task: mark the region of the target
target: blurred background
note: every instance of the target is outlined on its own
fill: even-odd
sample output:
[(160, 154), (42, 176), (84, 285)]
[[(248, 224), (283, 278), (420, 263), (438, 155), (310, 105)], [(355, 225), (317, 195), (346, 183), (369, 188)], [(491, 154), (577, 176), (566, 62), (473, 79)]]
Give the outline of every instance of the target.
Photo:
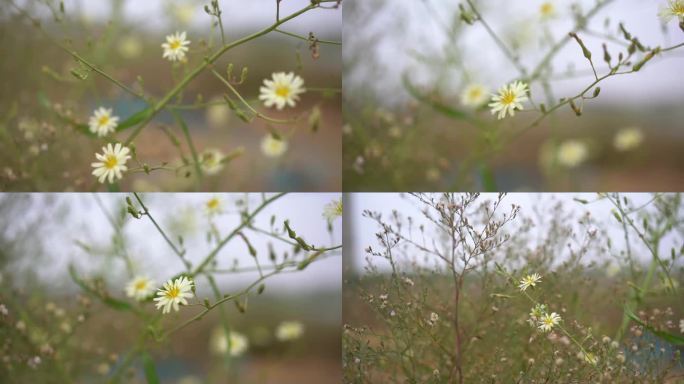
[[(496, 181), (496, 190), (519, 191), (596, 191), (676, 191), (681, 190), (684, 159), (679, 149), (683, 145), (681, 100), (684, 96), (684, 80), (679, 74), (684, 54), (680, 48), (657, 56), (637, 73), (613, 77), (602, 82), (600, 97), (584, 102), (582, 117), (577, 117), (569, 107), (563, 108), (492, 155), (478, 154), (497, 145), (494, 133), (506, 134), (529, 124), (538, 116), (538, 112), (521, 112), (485, 132), (455, 118), (449, 109), (464, 110), (488, 121), (496, 120), (485, 106), (478, 110), (462, 106), (461, 94), (469, 83), (484, 85), (488, 95), (520, 75), (480, 22), (469, 25), (463, 21), (460, 8), (469, 9), (465, 1), (394, 2), (386, 0), (348, 1), (344, 10), (343, 49), (345, 101), (344, 160), (345, 189), (350, 191), (455, 190), (485, 190), (488, 178)], [(598, 2), (591, 0), (563, 1), (534, 0), (523, 4), (482, 0), (474, 2), (482, 16), (505, 45), (517, 55), (523, 67), (533, 68), (556, 42), (567, 36), (575, 24), (575, 13), (585, 14)], [(614, 0), (598, 11), (579, 34), (592, 54), (599, 76), (608, 72), (601, 45), (605, 42), (615, 64), (619, 52), (626, 52), (625, 41), (619, 29), (619, 22), (645, 45), (667, 47), (682, 43), (684, 35), (675, 19), (665, 24), (657, 15), (667, 1)], [(545, 94), (549, 90), (553, 100), (576, 95), (593, 81), (593, 74), (578, 45), (573, 41), (563, 46), (551, 62), (552, 73), (547, 84), (536, 83), (530, 88), (535, 101), (548, 103)], [(580, 163), (567, 166), (552, 163), (550, 156), (568, 141), (579, 141), (585, 148)], [(616, 144), (618, 133), (634, 127), (640, 134), (629, 148)], [(420, 102), (411, 94), (402, 78), (406, 79), (426, 99)], [(438, 102), (443, 108), (431, 106), (430, 102)], [(490, 168), (483, 173), (482, 162)], [(552, 12), (542, 13), (544, 5)]]
[[(146, 107), (144, 102), (125, 92), (94, 72), (89, 72), (34, 27), (26, 15), (38, 20), (51, 37), (73, 48), (77, 53), (129, 87), (159, 100), (184, 73), (184, 66), (162, 59), (161, 45), (167, 34), (185, 30), (191, 42), (187, 70), (199, 65), (211, 46), (212, 52), (220, 43), (218, 27), (212, 25), (215, 19), (203, 10), (209, 1), (185, 0), (163, 1), (98, 0), (32, 1), (14, 0), (0, 5), (0, 51), (7, 59), (0, 63), (0, 74), (4, 80), (0, 95), (0, 189), (23, 191), (49, 190), (54, 191), (91, 190), (98, 187), (93, 181), (90, 164), (104, 141), (84, 137), (56, 114), (85, 124), (98, 106), (110, 107), (121, 121)], [(187, 123), (197, 151), (217, 149), (226, 154), (241, 149), (242, 155), (226, 165), (219, 174), (207, 177), (198, 185), (183, 172), (155, 171), (149, 175), (128, 173), (121, 183), (121, 190), (155, 191), (216, 190), (220, 191), (275, 190), (335, 191), (341, 188), (340, 98), (341, 76), (341, 50), (339, 45), (319, 44), (319, 58), (314, 59), (308, 42), (278, 33), (271, 33), (231, 50), (215, 63), (215, 69), (224, 74), (229, 63), (233, 63), (236, 77), (245, 66), (249, 69), (247, 80), (236, 87), (255, 109), (267, 115), (282, 119), (299, 118), (295, 124), (270, 125), (260, 118), (246, 124), (222, 100), (228, 89), (206, 70), (192, 81), (179, 99), (171, 103), (192, 106), (177, 110)], [(155, 118), (135, 141), (138, 158), (151, 166), (179, 164), (179, 150), (189, 157), (190, 153), (180, 128), (167, 110)], [(276, 13), (275, 0), (258, 0), (244, 4), (240, 1), (220, 1), (226, 41), (231, 42), (274, 24)], [(309, 90), (295, 107), (280, 112), (265, 108), (257, 98), (262, 81), (273, 73), (292, 71), (301, 76)], [(321, 9), (310, 11), (282, 25), (279, 29), (305, 37), (312, 31), (319, 40), (341, 41), (341, 9)], [(271, 131), (289, 139), (288, 151), (280, 157), (268, 157), (261, 151), (261, 140)], [(293, 0), (281, 2), (280, 13), (282, 18), (309, 5), (309, 0)], [(126, 140), (132, 128), (115, 135), (116, 140)], [(207, 108), (192, 108), (197, 102), (214, 104)], [(178, 147), (169, 133), (181, 141)], [(311, 120), (318, 112), (320, 116), (318, 122)]]
[[(44, 382), (65, 382), (65, 371), (77, 382), (109, 382), (124, 363), (130, 350), (135, 346), (143, 323), (129, 312), (115, 310), (83, 292), (69, 275), (68, 268), (72, 264), (80, 279), (92, 282), (110, 297), (136, 305), (124, 292), (132, 268), (136, 275), (145, 274), (160, 284), (184, 270), (182, 263), (147, 218), (135, 219), (125, 212), (126, 194), (1, 194), (0, 199), (0, 279), (0, 332), (3, 336), (0, 382), (25, 382), (30, 378)], [(262, 295), (251, 294), (244, 314), (232, 303), (227, 303), (159, 343), (148, 342), (147, 347), (155, 363), (161, 382), (182, 384), (231, 382), (246, 383), (340, 383), (341, 258), (338, 250), (325, 254), (302, 271), (278, 274), (266, 280)], [(224, 237), (240, 223), (240, 212), (247, 206), (252, 212), (263, 199), (259, 194), (142, 194), (142, 198), (153, 216), (172, 240), (182, 236), (189, 261), (196, 266), (213, 248), (207, 241), (216, 230)], [(287, 218), (293, 229), (308, 242), (321, 247), (341, 244), (341, 219), (329, 224), (322, 214), (325, 205), (340, 198), (340, 194), (295, 194), (282, 197), (265, 208), (254, 220), (253, 226), (268, 230), (272, 219), (278, 229)], [(218, 255), (216, 269), (242, 271), (213, 274), (221, 293), (237, 293), (256, 280), (259, 275), (244, 243), (237, 238), (227, 244)], [(280, 262), (285, 257), (298, 260), (304, 256), (267, 234), (246, 229), (244, 233), (248, 236), (263, 267), (268, 269), (270, 248)], [(216, 345), (221, 323), (220, 308), (224, 308), (231, 330), (247, 337), (249, 345), (244, 353), (230, 357), (216, 351)], [(200, 312), (201, 307), (181, 307), (181, 312), (163, 316), (162, 328), (167, 331)], [(303, 335), (287, 341), (277, 339), (276, 332), (278, 325), (288, 320), (303, 325)], [(140, 363), (138, 359), (121, 379), (128, 383), (145, 382)], [(220, 198), (225, 213), (208, 217), (204, 204), (211, 198)], [(202, 276), (196, 280), (198, 298), (214, 297), (206, 278)], [(148, 314), (156, 313), (151, 302), (140, 307)], [(30, 358), (40, 356), (42, 361), (31, 368)], [(121, 256), (123, 251), (132, 260), (129, 266)]]

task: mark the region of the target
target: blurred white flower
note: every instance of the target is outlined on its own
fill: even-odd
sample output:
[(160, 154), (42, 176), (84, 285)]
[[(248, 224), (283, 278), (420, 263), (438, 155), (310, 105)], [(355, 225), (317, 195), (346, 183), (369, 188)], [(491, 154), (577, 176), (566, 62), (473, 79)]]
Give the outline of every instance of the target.
[(220, 354), (224, 354), (228, 353), (234, 357), (240, 356), (246, 352), (249, 346), (249, 342), (246, 336), (234, 331), (230, 330), (230, 343), (223, 328), (216, 328), (212, 335), (211, 344), (211, 350), (215, 353)]
[(524, 110), (522, 103), (527, 100), (528, 85), (523, 82), (517, 81), (510, 84), (502, 86), (498, 91), (498, 94), (492, 95), (491, 103), (489, 105), (492, 114), (498, 113), (498, 119), (504, 119), (508, 113), (511, 117), (515, 115), (515, 110)]
[(662, 21), (666, 23), (670, 21), (675, 17), (679, 19), (681, 23), (684, 19), (684, 0), (669, 0), (667, 5), (664, 4), (660, 6), (659, 14), (658, 14)]
[(143, 46), (138, 37), (131, 35), (123, 37), (118, 43), (117, 48), (119, 53), (123, 58), (128, 59), (134, 59), (138, 57), (142, 54), (143, 50)]
[(464, 106), (473, 107), (477, 107), (483, 104), (487, 100), (489, 91), (486, 87), (480, 84), (474, 83), (469, 83), (466, 87), (461, 94), (461, 102)]
[(680, 332), (684, 334), (684, 319), (681, 319), (679, 323), (680, 331)]
[(102, 154), (96, 153), (96, 159), (100, 161), (91, 163), (91, 165), (94, 169), (92, 173), (97, 178), (100, 183), (104, 183), (106, 179), (110, 183), (112, 183), (116, 177), (117, 180), (122, 178), (122, 173), (128, 170), (127, 166), (124, 164), (131, 158), (129, 149), (117, 142), (113, 147), (110, 142), (107, 146), (102, 148)]
[(287, 151), (288, 147), (288, 142), (280, 138), (275, 138), (272, 134), (268, 134), (261, 140), (261, 150), (264, 155), (268, 157), (279, 157)]
[(639, 128), (634, 127), (632, 128), (626, 128), (621, 130), (615, 135), (614, 142), (614, 147), (619, 151), (628, 151), (637, 147), (642, 143), (643, 139), (643, 134)]
[(162, 288), (157, 291), (157, 297), (152, 300), (157, 301), (156, 305), (157, 309), (162, 308), (162, 313), (164, 314), (169, 313), (172, 307), (175, 311), (179, 311), (179, 304), (187, 305), (187, 298), (192, 297), (192, 293), (193, 282), (185, 276), (181, 276), (173, 281), (170, 280), (166, 282)]
[(620, 271), (620, 267), (616, 262), (612, 262), (607, 266), (606, 271), (606, 276), (610, 278), (615, 277)]
[(263, 101), (265, 106), (270, 108), (275, 105), (278, 110), (282, 110), (286, 106), (294, 107), (299, 99), (299, 95), (305, 92), (304, 83), (303, 79), (292, 72), (287, 73), (283, 72), (272, 73), (272, 79), (264, 79), (263, 84), (260, 88), (260, 94), (259, 99)]
[(343, 212), (343, 204), (341, 200), (333, 200), (324, 206), (323, 213), (323, 217), (330, 223), (336, 218), (342, 216)]
[(222, 200), (218, 197), (215, 196), (205, 202), (204, 206), (206, 214), (210, 216), (211, 216), (219, 214), (223, 212), (223, 204)]
[(224, 154), (220, 150), (216, 149), (208, 149), (200, 154), (200, 165), (204, 173), (208, 175), (213, 175), (217, 173), (223, 169), (223, 164)]
[(194, 16), (196, 8), (196, 5), (189, 3), (183, 4), (174, 4), (172, 7), (172, 11), (173, 15), (178, 22), (183, 25), (189, 24), (192, 20)]
[(90, 118), (88, 123), (90, 132), (97, 134), (100, 137), (106, 136), (108, 134), (115, 131), (118, 124), (119, 117), (112, 116), (113, 110), (102, 107), (97, 108), (93, 114)]
[(557, 155), (558, 161), (563, 167), (573, 168), (578, 166), (586, 160), (588, 156), (588, 150), (586, 144), (578, 140), (567, 140), (559, 146)]
[(276, 330), (276, 338), (281, 341), (288, 341), (297, 339), (301, 337), (303, 333), (304, 329), (303, 324), (299, 322), (295, 321), (286, 321), (279, 324)]
[(588, 364), (593, 365), (597, 365), (598, 361), (598, 357), (593, 354), (594, 353), (586, 352), (579, 352), (577, 355), (578, 358)]
[(186, 46), (190, 44), (190, 40), (186, 40), (186, 32), (177, 32), (174, 34), (166, 36), (166, 42), (161, 45), (163, 49), (163, 58), (166, 58), (170, 61), (181, 61), (185, 59), (186, 52), (190, 49)]
[(557, 12), (555, 4), (551, 1), (546, 1), (541, 4), (539, 11), (542, 20), (548, 20), (556, 17), (557, 16)]
[(538, 323), (538, 328), (542, 331), (547, 332), (551, 330), (554, 326), (560, 324), (561, 318), (557, 313), (553, 312), (551, 314), (545, 313), (540, 319)]
[(519, 287), (520, 291), (525, 291), (527, 288), (536, 286), (537, 283), (541, 282), (541, 276), (537, 273), (533, 273), (535, 274), (525, 276), (524, 278), (520, 280)]
[(230, 120), (230, 109), (226, 102), (220, 97), (216, 97), (211, 100), (211, 104), (206, 110), (206, 119), (209, 126), (213, 128), (223, 128), (227, 126)]
[(139, 301), (146, 299), (154, 290), (156, 283), (152, 280), (146, 276), (137, 276), (128, 283), (126, 287), (126, 293), (128, 297), (132, 297)]

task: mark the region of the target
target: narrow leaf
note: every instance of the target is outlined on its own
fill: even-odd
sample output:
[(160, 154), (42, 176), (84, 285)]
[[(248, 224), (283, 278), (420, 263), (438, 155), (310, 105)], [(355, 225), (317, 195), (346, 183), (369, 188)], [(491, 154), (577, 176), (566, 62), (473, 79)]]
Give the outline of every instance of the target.
[(154, 362), (148, 352), (143, 352), (142, 357), (143, 366), (145, 374), (146, 379), (148, 384), (158, 384), (160, 383), (154, 363)]

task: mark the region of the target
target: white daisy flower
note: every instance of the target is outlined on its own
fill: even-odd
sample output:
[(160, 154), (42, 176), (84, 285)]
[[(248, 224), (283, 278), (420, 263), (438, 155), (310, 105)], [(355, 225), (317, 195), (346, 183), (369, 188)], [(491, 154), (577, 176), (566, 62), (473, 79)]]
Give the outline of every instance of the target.
[(261, 150), (264, 155), (268, 157), (279, 157), (287, 151), (288, 147), (288, 142), (282, 139), (276, 138), (271, 134), (267, 134), (261, 141)]
[(538, 327), (541, 331), (546, 332), (550, 331), (554, 326), (560, 324), (561, 318), (557, 313), (553, 312), (551, 314), (545, 313), (540, 319), (538, 323)]
[(643, 139), (643, 134), (639, 128), (633, 127), (635, 128), (626, 128), (621, 130), (615, 135), (614, 142), (614, 147), (619, 151), (628, 151), (633, 149), (637, 147), (642, 143)]
[(111, 184), (115, 178), (118, 180), (122, 178), (122, 173), (129, 169), (124, 165), (130, 157), (130, 149), (117, 142), (113, 147), (110, 142), (107, 146), (102, 148), (103, 154), (95, 153), (96, 159), (100, 161), (91, 163), (91, 165), (94, 169), (92, 173), (97, 178), (100, 183), (104, 183), (106, 179)]
[(154, 290), (156, 283), (152, 280), (146, 276), (137, 276), (128, 283), (126, 287), (126, 293), (128, 297), (132, 297), (139, 301), (146, 299)]
[(491, 109), (492, 114), (498, 113), (498, 119), (504, 119), (508, 113), (511, 117), (515, 115), (515, 110), (524, 110), (522, 102), (527, 101), (528, 85), (523, 82), (517, 81), (510, 84), (502, 86), (498, 91), (498, 94), (492, 95), (491, 102), (492, 103), (488, 104)]
[(551, 1), (546, 1), (541, 4), (539, 11), (542, 20), (548, 20), (556, 17), (557, 16), (557, 12), (555, 4)]
[(305, 92), (304, 83), (303, 79), (292, 72), (287, 73), (281, 72), (271, 74), (273, 79), (264, 79), (263, 84), (260, 88), (260, 94), (259, 99), (263, 101), (265, 106), (270, 108), (275, 105), (277, 110), (281, 110), (286, 106), (294, 107), (296, 103), (299, 99), (299, 95)]
[(520, 280), (519, 287), (521, 291), (525, 291), (527, 288), (536, 286), (537, 283), (541, 282), (541, 276), (537, 273), (533, 273), (535, 274), (525, 276), (524, 278)]
[(90, 132), (97, 134), (100, 137), (106, 136), (108, 134), (115, 131), (120, 117), (112, 116), (113, 110), (102, 107), (97, 108), (93, 114), (90, 118), (88, 123)]
[(573, 168), (578, 166), (586, 160), (588, 156), (588, 150), (586, 144), (578, 140), (569, 140), (564, 142), (559, 146), (557, 155), (558, 161), (562, 166), (569, 168)]
[(323, 215), (328, 221), (330, 224), (336, 218), (342, 216), (343, 212), (343, 204), (341, 200), (334, 200), (327, 204), (326, 204), (323, 210)]
[(190, 44), (190, 40), (186, 40), (186, 32), (176, 32), (175, 34), (167, 35), (166, 38), (166, 42), (161, 45), (163, 49), (163, 58), (166, 58), (170, 61), (183, 61), (185, 58), (186, 52), (190, 49), (186, 46)]
[(665, 24), (670, 21), (675, 17), (681, 21), (679, 22), (684, 22), (684, 0), (668, 0), (668, 5), (661, 5), (659, 12), (659, 16)]
[(593, 354), (594, 353), (586, 352), (579, 352), (577, 355), (578, 359), (582, 360), (586, 363), (592, 365), (597, 365), (598, 361), (598, 357)]
[(223, 212), (223, 201), (218, 197), (212, 197), (212, 198), (206, 201), (204, 205), (205, 210), (208, 215), (211, 216), (215, 215), (220, 214)]
[(194, 296), (192, 293), (193, 282), (185, 276), (181, 276), (173, 281), (169, 280), (164, 284), (163, 288), (157, 290), (157, 297), (152, 300), (157, 301), (156, 305), (157, 309), (163, 308), (162, 311), (163, 314), (169, 313), (172, 307), (175, 311), (179, 311), (179, 304), (187, 305), (187, 298)]
[(475, 83), (471, 83), (463, 90), (460, 97), (462, 105), (470, 107), (477, 107), (483, 104), (487, 100), (487, 96), (489, 91), (486, 87), (480, 84)]
[(223, 165), (224, 154), (220, 150), (216, 149), (208, 149), (199, 155), (200, 165), (204, 173), (208, 175), (212, 175), (217, 173), (223, 169), (224, 163)]
[(302, 323), (295, 321), (286, 321), (279, 324), (276, 330), (276, 338), (281, 341), (289, 341), (297, 339), (301, 337), (303, 333), (304, 329)]

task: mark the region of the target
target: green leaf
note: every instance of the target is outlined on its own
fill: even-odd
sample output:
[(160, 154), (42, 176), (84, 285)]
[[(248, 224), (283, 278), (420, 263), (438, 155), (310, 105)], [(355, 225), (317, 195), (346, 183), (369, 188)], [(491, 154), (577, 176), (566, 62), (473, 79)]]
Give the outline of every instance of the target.
[(657, 330), (651, 326), (645, 323), (627, 307), (625, 307), (625, 313), (634, 321), (647, 329), (655, 335), (660, 338), (674, 345), (684, 345), (684, 337)]
[(130, 116), (119, 124), (118, 125), (115, 131), (119, 132), (136, 125), (144, 120), (148, 118), (152, 115), (152, 110), (151, 106), (137, 112)]
[(146, 379), (148, 384), (160, 384), (159, 378), (157, 374), (154, 362), (148, 352), (142, 352), (142, 361)]

